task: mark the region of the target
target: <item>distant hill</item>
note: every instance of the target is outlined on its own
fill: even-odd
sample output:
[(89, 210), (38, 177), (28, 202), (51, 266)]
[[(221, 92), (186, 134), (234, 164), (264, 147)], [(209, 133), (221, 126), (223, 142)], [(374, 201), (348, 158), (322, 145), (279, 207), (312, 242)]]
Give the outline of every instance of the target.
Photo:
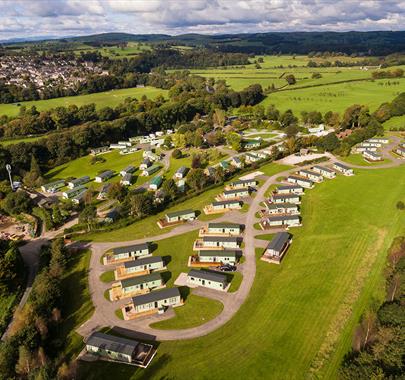
[(65, 38), (58, 40), (62, 42), (73, 42), (82, 43), (94, 46), (117, 44), (124, 42), (141, 42), (159, 45), (185, 45), (195, 47), (205, 47), (224, 52), (236, 52), (258, 54), (280, 53), (285, 54), (307, 54), (312, 51), (321, 52), (340, 52), (349, 54), (384, 55), (400, 52), (405, 52), (405, 31), (373, 31), (371, 32), (281, 32), (215, 35), (189, 34), (174, 36), (162, 34), (140, 34), (118, 33), (107, 33), (85, 36)]

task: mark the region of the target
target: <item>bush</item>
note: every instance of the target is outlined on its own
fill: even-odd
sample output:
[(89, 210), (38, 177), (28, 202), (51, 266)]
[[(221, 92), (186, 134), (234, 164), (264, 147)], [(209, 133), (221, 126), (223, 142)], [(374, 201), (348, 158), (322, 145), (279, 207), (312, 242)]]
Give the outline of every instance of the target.
[(404, 210), (405, 209), (405, 205), (404, 202), (400, 201), (398, 201), (396, 205), (397, 209), (402, 210)]
[(174, 149), (173, 154), (172, 152), (172, 157), (176, 159), (178, 159), (182, 158), (182, 153), (180, 149)]

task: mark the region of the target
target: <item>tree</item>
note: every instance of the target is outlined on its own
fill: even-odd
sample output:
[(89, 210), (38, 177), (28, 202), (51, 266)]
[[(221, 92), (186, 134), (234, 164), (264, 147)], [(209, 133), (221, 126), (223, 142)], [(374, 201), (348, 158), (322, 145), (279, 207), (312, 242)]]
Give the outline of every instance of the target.
[(117, 200), (122, 203), (128, 193), (128, 189), (120, 183), (118, 182), (114, 182), (116, 183), (112, 183), (108, 190), (107, 197), (112, 200)]
[(174, 146), (178, 148), (185, 148), (186, 146), (186, 139), (184, 134), (176, 133), (175, 133), (172, 138)]
[(332, 132), (325, 136), (321, 138), (317, 141), (316, 145), (326, 151), (330, 152), (335, 150), (339, 148), (340, 144), (340, 142), (335, 133)]
[(239, 151), (241, 150), (241, 143), (242, 139), (240, 135), (238, 133), (232, 132), (226, 135), (227, 144), (234, 150)]
[(143, 217), (142, 216), (150, 215), (152, 213), (153, 209), (153, 195), (148, 193), (146, 194), (140, 193), (142, 194), (135, 194), (131, 195), (130, 200), (130, 211), (132, 215)]
[(180, 149), (174, 149), (172, 153), (172, 157), (176, 159), (178, 159), (182, 158), (183, 155)]
[(192, 159), (191, 167), (194, 169), (200, 168), (202, 164), (201, 160), (201, 156), (198, 154), (193, 154)]
[(293, 74), (289, 74), (285, 76), (285, 80), (287, 81), (288, 85), (292, 85), (296, 84), (296, 80), (294, 75)]
[(226, 118), (225, 112), (221, 109), (215, 109), (213, 116), (212, 115), (214, 125), (218, 127), (224, 127)]
[(284, 144), (285, 144), (286, 149), (288, 150), (289, 154), (293, 154), (296, 150), (297, 146), (297, 142), (295, 138), (296, 137), (291, 137), (287, 139)]
[(219, 183), (223, 181), (224, 181), (225, 177), (225, 173), (223, 168), (221, 166), (217, 166), (215, 169), (214, 176), (214, 181), (215, 183)]
[(29, 195), (24, 191), (18, 191), (7, 194), (3, 202), (3, 209), (9, 214), (14, 215), (22, 213), (28, 213), (32, 211), (32, 201)]
[(189, 173), (187, 175), (187, 182), (190, 186), (192, 188), (197, 191), (202, 189), (205, 185), (207, 180), (203, 170), (199, 168), (197, 169), (191, 169)]
[(287, 137), (291, 137), (296, 136), (298, 132), (298, 128), (294, 125), (290, 125), (286, 127), (285, 132), (287, 136)]
[(168, 179), (163, 183), (162, 190), (167, 197), (173, 200), (174, 199), (176, 198), (177, 194), (177, 186), (174, 180), (172, 179)]
[(62, 224), (64, 222), (65, 218), (62, 214), (62, 213), (59, 206), (55, 204), (53, 205), (52, 206), (52, 220), (55, 225), (58, 226)]
[(405, 209), (405, 205), (404, 202), (400, 201), (398, 201), (396, 205), (397, 209), (402, 210), (404, 210)]
[(97, 209), (94, 205), (88, 204), (90, 205), (86, 205), (79, 215), (79, 222), (82, 223), (87, 224), (87, 228), (89, 232), (90, 231), (94, 225), (96, 220), (97, 214)]
[(297, 124), (298, 119), (295, 117), (292, 111), (293, 110), (288, 109), (282, 114), (279, 121), (285, 127), (289, 126), (290, 125)]
[(18, 361), (16, 365), (16, 372), (20, 375), (24, 376), (28, 376), (32, 370), (33, 365), (32, 364), (33, 357), (30, 351), (27, 347), (23, 345), (19, 347), (18, 356)]
[(269, 120), (275, 121), (279, 120), (280, 114), (279, 110), (273, 105), (271, 105), (267, 108), (266, 113), (266, 115)]

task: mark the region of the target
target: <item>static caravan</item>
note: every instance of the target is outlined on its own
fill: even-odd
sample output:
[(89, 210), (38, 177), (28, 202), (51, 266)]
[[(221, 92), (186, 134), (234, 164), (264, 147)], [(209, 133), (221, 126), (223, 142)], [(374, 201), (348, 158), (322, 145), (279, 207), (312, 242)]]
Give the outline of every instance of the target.
[(161, 176), (155, 176), (151, 181), (149, 185), (149, 189), (152, 190), (156, 191), (161, 185), (163, 181), (163, 180)]
[(218, 272), (202, 270), (191, 269), (187, 276), (187, 282), (193, 285), (201, 286), (206, 287), (211, 289), (225, 291), (228, 285), (227, 276), (225, 274)]
[(71, 190), (72, 189), (89, 182), (90, 181), (90, 177), (88, 176), (84, 176), (70, 181), (68, 182), (68, 186)]
[(140, 165), (139, 169), (143, 171), (145, 170), (151, 166), (152, 166), (152, 162), (147, 158), (145, 158)]
[(154, 273), (138, 276), (128, 278), (120, 281), (112, 285), (110, 296), (112, 301), (132, 296), (139, 293), (146, 293), (160, 287), (164, 286), (163, 280), (160, 273), (154, 271)]
[(374, 143), (387, 144), (389, 143), (389, 139), (388, 138), (380, 137), (373, 137), (375, 138), (371, 138), (365, 141), (368, 141), (366, 142)]
[(368, 161), (374, 161), (372, 162), (378, 161), (382, 161), (383, 159), (382, 155), (381, 154), (377, 152), (374, 152), (367, 150), (363, 152), (363, 157)]
[(114, 173), (113, 171), (109, 170), (108, 170), (98, 174), (95, 178), (95, 182), (100, 183), (104, 182), (113, 177)]
[(174, 175), (176, 179), (183, 179), (186, 175), (189, 170), (186, 166), (182, 166), (176, 171), (175, 175)]
[(255, 155), (252, 153), (246, 153), (245, 157), (246, 161), (246, 162), (250, 163), (254, 163), (259, 161), (262, 159), (259, 156)]
[(106, 199), (108, 192), (111, 187), (112, 184), (110, 183), (105, 183), (100, 190), (98, 195), (97, 198), (98, 200), (102, 200)]
[(301, 225), (300, 221), (300, 217), (297, 215), (272, 215), (263, 220), (262, 223), (263, 227), (292, 227), (299, 226)]
[(396, 148), (395, 153), (402, 157), (403, 158), (405, 158), (405, 147), (399, 146), (401, 147)]
[(207, 227), (202, 229), (208, 234), (217, 235), (240, 235), (242, 232), (242, 225), (238, 224), (230, 223), (210, 222)]
[(316, 172), (304, 169), (302, 169), (298, 171), (298, 175), (305, 177), (313, 181), (314, 182), (318, 183), (323, 181), (323, 176), (320, 174)]
[(228, 263), (232, 265), (236, 264), (240, 255), (240, 251), (230, 250), (200, 250), (198, 253), (199, 261), (203, 263), (212, 263), (212, 265), (219, 264), (224, 264)]
[(239, 180), (229, 183), (229, 188), (236, 189), (243, 189), (247, 188), (254, 187), (257, 185), (257, 181), (253, 179), (249, 179), (251, 180)]
[(265, 252), (262, 258), (263, 260), (278, 263), (280, 263), (282, 259), (287, 251), (290, 245), (292, 240), (291, 235), (286, 232), (278, 232), (274, 237), (267, 247)]
[(45, 192), (51, 193), (55, 193), (58, 189), (63, 188), (65, 185), (65, 181), (63, 180), (59, 180), (41, 186), (41, 190)]
[(303, 195), (304, 193), (304, 188), (301, 186), (292, 184), (290, 185), (283, 185), (279, 186), (276, 190), (277, 194), (292, 194)]
[(132, 245), (123, 247), (113, 248), (111, 255), (104, 256), (104, 264), (107, 264), (111, 262), (116, 262), (133, 260), (138, 258), (147, 256), (151, 254), (149, 246), (146, 242), (142, 244)]
[(134, 276), (145, 273), (149, 273), (154, 271), (158, 271), (164, 269), (165, 265), (162, 256), (150, 256), (148, 257), (140, 258), (132, 261), (124, 262), (122, 265), (118, 266), (115, 272), (115, 279), (119, 279), (125, 277)]
[(130, 186), (132, 183), (132, 174), (130, 173), (126, 173), (120, 181), (121, 184), (125, 186)]
[(134, 166), (130, 165), (128, 166), (124, 169), (120, 171), (120, 174), (123, 178), (126, 174), (135, 172), (136, 168)]
[(182, 210), (174, 212), (168, 213), (165, 216), (166, 222), (169, 223), (173, 223), (183, 221), (187, 221), (194, 220), (196, 217), (196, 213), (194, 210), (188, 209), (186, 210)]
[(276, 204), (283, 203), (290, 203), (299, 204), (300, 202), (300, 197), (299, 195), (290, 193), (291, 194), (273, 194), (270, 199), (271, 201), (272, 202)]
[(336, 177), (336, 172), (326, 167), (318, 165), (316, 165), (312, 167), (312, 170), (317, 173), (318, 173), (327, 178), (332, 179)]
[(239, 158), (240, 157), (233, 157), (230, 162), (231, 162), (231, 165), (235, 166), (237, 168), (241, 168), (243, 167), (243, 163), (242, 162)]
[(144, 170), (143, 169), (142, 175), (145, 176), (149, 176), (155, 173), (161, 169), (161, 167), (157, 165), (155, 165), (150, 167), (149, 167)]
[(312, 188), (314, 185), (313, 181), (307, 178), (295, 175), (291, 175), (287, 178), (287, 182), (300, 185), (301, 186), (304, 188)]
[(201, 243), (202, 244), (195, 248), (199, 249), (217, 248), (230, 249), (235, 249), (240, 248), (240, 247), (242, 240), (241, 238), (229, 236), (204, 236), (201, 240), (197, 240), (196, 242), (200, 241)]
[(272, 203), (265, 201), (267, 202), (264, 202), (266, 209), (266, 211), (270, 214), (299, 214), (299, 209), (297, 204), (288, 203), (276, 204)]
[(62, 194), (63, 198), (67, 199), (71, 199), (78, 195), (79, 194), (84, 192), (88, 189), (84, 186), (79, 186), (72, 189), (64, 191)]
[(352, 169), (345, 165), (338, 162), (337, 162), (333, 164), (333, 168), (338, 171), (342, 173), (347, 176), (351, 176), (354, 175), (353, 169)]
[(245, 188), (243, 189), (239, 189), (225, 190), (222, 194), (222, 198), (229, 200), (230, 199), (237, 199), (247, 197), (250, 195), (249, 191), (250, 190)]

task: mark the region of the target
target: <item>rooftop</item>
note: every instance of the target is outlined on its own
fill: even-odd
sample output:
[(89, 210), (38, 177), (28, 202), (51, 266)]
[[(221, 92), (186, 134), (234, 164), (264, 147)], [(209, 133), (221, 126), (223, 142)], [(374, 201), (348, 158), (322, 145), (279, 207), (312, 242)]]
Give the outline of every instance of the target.
[(145, 275), (133, 277), (121, 280), (121, 284), (123, 288), (137, 285), (153, 281), (162, 280), (161, 274), (156, 272), (153, 272), (153, 273)]
[(106, 334), (98, 332), (95, 332), (87, 339), (86, 344), (106, 350), (127, 355), (132, 355), (139, 343), (137, 341)]
[(130, 268), (135, 267), (142, 266), (154, 263), (163, 262), (163, 258), (160, 256), (149, 256), (151, 257), (141, 258), (140, 258), (136, 260), (123, 263), (125, 268)]
[(195, 214), (195, 211), (191, 209), (187, 209), (185, 210), (181, 210), (173, 212), (167, 213), (166, 215), (170, 218), (185, 215), (191, 214)]
[(269, 244), (267, 248), (267, 249), (271, 249), (277, 251), (281, 251), (286, 243), (288, 242), (290, 238), (290, 234), (286, 232), (280, 232), (278, 233), (277, 233)]
[(165, 288), (167, 289), (158, 290), (151, 292), (147, 294), (136, 296), (132, 298), (134, 305), (141, 305), (161, 300), (169, 298), (180, 297), (181, 297), (180, 293), (178, 288)]
[(144, 244), (140, 244), (122, 247), (113, 248), (113, 254), (128, 253), (128, 252), (145, 250), (145, 249), (149, 250), (149, 245), (146, 243), (142, 243)]
[(206, 280), (220, 283), (225, 284), (227, 281), (227, 276), (224, 274), (218, 272), (203, 270), (199, 270), (193, 269), (188, 273), (188, 277), (189, 276), (200, 278)]

